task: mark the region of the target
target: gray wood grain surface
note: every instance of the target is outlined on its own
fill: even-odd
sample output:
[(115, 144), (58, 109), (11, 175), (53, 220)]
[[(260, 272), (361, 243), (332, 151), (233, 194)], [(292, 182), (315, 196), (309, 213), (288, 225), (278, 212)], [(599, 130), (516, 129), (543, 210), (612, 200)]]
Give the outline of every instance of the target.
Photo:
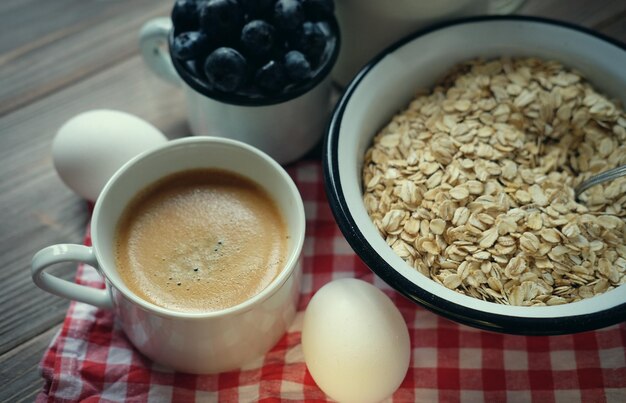
[[(63, 122), (80, 112), (96, 108), (118, 109), (134, 114), (154, 124), (171, 138), (188, 135), (182, 92), (153, 76), (143, 64), (138, 53), (137, 39), (140, 27), (152, 17), (168, 15), (173, 0), (98, 1), (94, 0), (2, 0), (0, 4), (0, 337), (0, 401), (32, 401), (43, 384), (36, 366), (63, 320), (69, 302), (45, 293), (34, 286), (30, 278), (30, 259), (39, 248), (56, 243), (78, 243), (82, 241), (89, 216), (89, 205), (65, 187), (53, 170), (50, 152), (51, 140)], [(619, 0), (594, 1), (529, 0), (519, 13), (559, 19), (591, 27), (626, 43), (626, 2)], [(66, 264), (53, 268), (54, 272), (69, 280), (74, 276), (75, 264)]]

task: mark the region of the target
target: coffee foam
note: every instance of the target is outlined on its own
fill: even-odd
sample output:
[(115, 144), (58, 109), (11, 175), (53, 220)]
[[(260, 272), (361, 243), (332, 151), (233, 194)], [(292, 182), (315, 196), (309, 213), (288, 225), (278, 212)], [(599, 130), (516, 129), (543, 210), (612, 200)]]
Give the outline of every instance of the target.
[(159, 306), (186, 312), (209, 312), (231, 307), (249, 299), (267, 287), (282, 269), (285, 263), (288, 237), (285, 223), (275, 203), (265, 191), (249, 180), (229, 172), (211, 169), (186, 171), (165, 178), (141, 192), (127, 207), (118, 225), (116, 243), (116, 259), (120, 275), (128, 288), (140, 297)]

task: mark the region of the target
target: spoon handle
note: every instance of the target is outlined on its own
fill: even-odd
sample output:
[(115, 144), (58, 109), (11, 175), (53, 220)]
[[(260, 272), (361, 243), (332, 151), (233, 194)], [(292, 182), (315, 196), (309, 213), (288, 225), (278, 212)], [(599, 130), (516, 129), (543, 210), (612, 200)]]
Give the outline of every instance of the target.
[(626, 176), (626, 165), (622, 165), (617, 167), (603, 172), (597, 175), (593, 176), (579, 184), (575, 189), (575, 198), (578, 199), (579, 195), (589, 188), (596, 185), (615, 179), (622, 176)]

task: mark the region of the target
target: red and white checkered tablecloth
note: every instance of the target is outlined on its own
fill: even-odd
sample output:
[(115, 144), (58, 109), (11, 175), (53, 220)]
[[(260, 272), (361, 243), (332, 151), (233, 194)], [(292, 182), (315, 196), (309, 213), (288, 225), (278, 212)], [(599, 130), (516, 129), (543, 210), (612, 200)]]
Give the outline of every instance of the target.
[[(410, 332), (412, 352), (409, 370), (401, 386), (389, 401), (397, 402), (528, 402), (626, 402), (626, 323), (596, 331), (564, 336), (534, 337), (504, 335), (473, 329), (444, 319), (410, 302), (377, 278), (356, 256), (340, 233), (326, 201), (319, 162), (304, 161), (288, 168), (304, 199), (307, 221), (307, 230), (304, 248), (304, 271), (302, 292), (297, 316), (287, 333), (266, 356), (244, 369), (216, 375), (194, 375), (171, 372), (157, 367), (133, 349), (110, 312), (72, 301), (62, 328), (45, 353), (40, 365), (45, 384), (36, 401), (93, 401), (166, 402), (220, 401), (269, 402), (308, 401), (324, 402), (329, 400), (315, 384), (304, 363), (300, 339), (304, 311), (313, 294), (326, 283), (336, 278), (355, 277), (372, 283), (389, 295), (404, 316)], [(103, 288), (102, 280), (92, 267), (79, 265), (76, 282)]]

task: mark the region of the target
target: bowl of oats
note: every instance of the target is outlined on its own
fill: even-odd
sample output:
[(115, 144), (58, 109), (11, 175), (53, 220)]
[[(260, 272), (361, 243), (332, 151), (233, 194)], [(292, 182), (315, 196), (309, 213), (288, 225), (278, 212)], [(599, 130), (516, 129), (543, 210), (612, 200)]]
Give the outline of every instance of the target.
[(626, 46), (590, 30), (560, 22), (532, 17), (508, 16), (473, 18), (447, 22), (417, 32), (386, 49), (361, 70), (346, 89), (334, 111), (324, 147), (324, 176), (329, 202), (338, 225), (353, 249), (377, 276), (411, 300), (444, 317), (482, 329), (513, 334), (544, 335), (572, 333), (601, 328), (626, 320), (626, 177), (592, 187), (576, 199), (573, 188), (588, 177), (626, 163)]

